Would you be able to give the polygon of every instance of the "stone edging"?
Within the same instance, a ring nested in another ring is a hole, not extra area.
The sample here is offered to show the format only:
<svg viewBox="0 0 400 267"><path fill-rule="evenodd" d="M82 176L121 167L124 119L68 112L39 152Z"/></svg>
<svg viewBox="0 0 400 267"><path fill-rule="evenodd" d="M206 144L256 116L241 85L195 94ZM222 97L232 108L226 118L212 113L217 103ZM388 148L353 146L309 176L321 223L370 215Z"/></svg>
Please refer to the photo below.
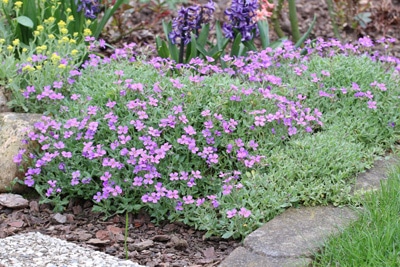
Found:
<svg viewBox="0 0 400 267"><path fill-rule="evenodd" d="M219 266L224 267L282 267L286 266L295 267L305 267L310 265L312 261L311 257L323 244L324 240L332 234L345 227L350 223L357 219L357 212L348 207L318 206L312 207L290 208L247 236L244 241L242 246L235 249ZM358 175L354 191L365 190L363 191L378 189L380 185L380 181L386 178L387 173L390 167L398 163L400 159L395 157L389 157L374 162L374 167L364 173Z"/></svg>

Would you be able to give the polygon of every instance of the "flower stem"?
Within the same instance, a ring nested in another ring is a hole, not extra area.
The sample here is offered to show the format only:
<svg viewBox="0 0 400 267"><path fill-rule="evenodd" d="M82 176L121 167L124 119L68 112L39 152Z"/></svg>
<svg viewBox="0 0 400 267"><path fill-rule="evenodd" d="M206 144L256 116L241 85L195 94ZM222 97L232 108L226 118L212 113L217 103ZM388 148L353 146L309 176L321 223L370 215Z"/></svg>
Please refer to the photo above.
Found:
<svg viewBox="0 0 400 267"><path fill-rule="evenodd" d="M128 231L129 220L128 216L128 212L126 211L125 229L124 241L124 245L125 255L126 259L128 259L128 249L127 245Z"/></svg>
<svg viewBox="0 0 400 267"><path fill-rule="evenodd" d="M300 38L300 33L298 25L297 13L296 6L296 1L294 0L288 0L289 6L289 17L291 26L293 42L296 43Z"/></svg>
<svg viewBox="0 0 400 267"><path fill-rule="evenodd" d="M279 38L281 38L285 36L284 32L282 30L280 25L279 18L283 5L283 0L279 0L276 8L274 9L272 17L271 17L275 33L277 34Z"/></svg>

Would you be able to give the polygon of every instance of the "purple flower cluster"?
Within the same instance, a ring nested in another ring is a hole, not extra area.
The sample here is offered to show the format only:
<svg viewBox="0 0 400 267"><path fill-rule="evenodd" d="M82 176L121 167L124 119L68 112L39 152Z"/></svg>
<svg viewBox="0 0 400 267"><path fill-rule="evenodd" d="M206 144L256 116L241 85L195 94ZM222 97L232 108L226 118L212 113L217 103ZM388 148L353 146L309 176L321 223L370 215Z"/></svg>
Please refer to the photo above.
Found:
<svg viewBox="0 0 400 267"><path fill-rule="evenodd" d="M242 37L242 41L247 41L252 39L258 34L258 30L257 25L254 19L256 16L258 8L258 0L232 0L231 7L225 10L225 14L229 18L230 24L224 23L223 28L224 33L227 38L234 39L237 32L241 33Z"/></svg>
<svg viewBox="0 0 400 267"><path fill-rule="evenodd" d="M211 0L204 6L194 5L186 8L182 7L178 12L178 16L172 20L172 30L169 34L169 38L173 44L178 44L178 43L186 45L190 42L191 37L191 33L198 35L198 30L201 29L201 25L207 23L211 22L212 15L215 10L214 2Z"/></svg>
<svg viewBox="0 0 400 267"><path fill-rule="evenodd" d="M95 19L97 14L100 12L100 4L99 0L75 0L75 4L78 5L77 12L81 12L83 9L84 15L85 17L91 19Z"/></svg>

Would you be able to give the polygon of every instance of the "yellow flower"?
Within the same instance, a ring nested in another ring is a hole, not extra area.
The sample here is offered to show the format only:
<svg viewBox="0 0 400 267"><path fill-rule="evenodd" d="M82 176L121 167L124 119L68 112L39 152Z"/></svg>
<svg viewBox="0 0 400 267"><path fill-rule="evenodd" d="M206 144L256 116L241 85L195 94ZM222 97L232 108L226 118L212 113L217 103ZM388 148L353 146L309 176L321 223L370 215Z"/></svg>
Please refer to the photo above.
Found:
<svg viewBox="0 0 400 267"><path fill-rule="evenodd" d="M62 36L62 41L66 43L70 42L69 41L69 38L65 36L63 38Z"/></svg>
<svg viewBox="0 0 400 267"><path fill-rule="evenodd" d="M68 13L70 13L72 10L69 8L67 8L66 11Z"/></svg>
<svg viewBox="0 0 400 267"><path fill-rule="evenodd" d="M5 39L1 38L0 40L0 44L3 44L5 41Z"/></svg>
<svg viewBox="0 0 400 267"><path fill-rule="evenodd" d="M7 49L9 52L13 51L14 47L13 49L13 46L9 45L8 44Z"/></svg>
<svg viewBox="0 0 400 267"><path fill-rule="evenodd" d="M60 56L55 53L54 52L51 56L51 60L54 62L56 62L60 60L62 58Z"/></svg>
<svg viewBox="0 0 400 267"><path fill-rule="evenodd" d="M54 39L55 37L53 34L49 34L48 37L50 39Z"/></svg>
<svg viewBox="0 0 400 267"><path fill-rule="evenodd" d="M27 48L23 48L22 51L24 53L25 53L29 50Z"/></svg>
<svg viewBox="0 0 400 267"><path fill-rule="evenodd" d="M77 37L79 35L78 32L74 32L73 35L73 37Z"/></svg>
<svg viewBox="0 0 400 267"><path fill-rule="evenodd" d="M38 31L33 31L33 35L36 37L40 35L40 32Z"/></svg>
<svg viewBox="0 0 400 267"><path fill-rule="evenodd" d="M46 20L50 23L52 23L56 20L55 19L54 17L50 17Z"/></svg>
<svg viewBox="0 0 400 267"><path fill-rule="evenodd" d="M74 21L74 16L70 15L70 17L69 15L67 20L70 21Z"/></svg>
<svg viewBox="0 0 400 267"><path fill-rule="evenodd" d="M23 71L33 71L36 69L30 65L27 65L23 67L22 70Z"/></svg>
<svg viewBox="0 0 400 267"><path fill-rule="evenodd" d="M18 39L16 39L12 41L12 43L14 46L18 46L20 44L20 40Z"/></svg>
<svg viewBox="0 0 400 267"><path fill-rule="evenodd" d="M42 25L38 25L37 28L38 31L43 31L44 27Z"/></svg>
<svg viewBox="0 0 400 267"><path fill-rule="evenodd" d="M21 7L23 3L20 1L16 1L14 4L16 8L19 8L17 9L21 8Z"/></svg>
<svg viewBox="0 0 400 267"><path fill-rule="evenodd" d="M66 67L66 65L64 64L59 64L58 68L63 69L67 68Z"/></svg>
<svg viewBox="0 0 400 267"><path fill-rule="evenodd" d="M8 4L9 0L3 0L1 1L5 4Z"/></svg>
<svg viewBox="0 0 400 267"><path fill-rule="evenodd" d="M66 24L63 20L60 20L58 23L58 25L60 29L65 28Z"/></svg>
<svg viewBox="0 0 400 267"><path fill-rule="evenodd" d="M76 44L76 40L74 39L70 39L69 42L71 44Z"/></svg>
<svg viewBox="0 0 400 267"><path fill-rule="evenodd" d="M37 65L36 68L37 70L41 70L42 68L42 66L41 65Z"/></svg>
<svg viewBox="0 0 400 267"><path fill-rule="evenodd" d="M73 49L71 52L71 55L74 56L79 52L77 49Z"/></svg>
<svg viewBox="0 0 400 267"><path fill-rule="evenodd" d="M31 56L30 58L29 56L27 59L28 62L31 62L32 60Z"/></svg>
<svg viewBox="0 0 400 267"><path fill-rule="evenodd" d="M67 34L68 33L68 29L67 28L63 28L59 31L63 34Z"/></svg>
<svg viewBox="0 0 400 267"><path fill-rule="evenodd" d="M92 33L90 29L86 28L85 28L83 32L83 35L86 36L90 36Z"/></svg>

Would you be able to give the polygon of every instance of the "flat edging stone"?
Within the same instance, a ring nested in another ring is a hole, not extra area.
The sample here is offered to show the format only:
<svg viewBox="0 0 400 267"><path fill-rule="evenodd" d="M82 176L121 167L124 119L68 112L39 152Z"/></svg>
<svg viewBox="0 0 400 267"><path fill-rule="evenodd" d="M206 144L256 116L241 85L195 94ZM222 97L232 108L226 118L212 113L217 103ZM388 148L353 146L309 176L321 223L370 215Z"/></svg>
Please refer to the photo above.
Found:
<svg viewBox="0 0 400 267"><path fill-rule="evenodd" d="M243 246L235 249L219 266L224 267L276 267L280 266L291 267L305 267L310 265L312 261L311 257L318 249L322 247L324 241L331 235L346 227L358 218L357 211L347 207L336 207L330 206L303 207L299 208L290 208L247 236L244 240ZM393 166L400 162L399 158L395 156L390 156L374 162L374 167L367 171L358 175L354 190L355 192L360 191L379 189L380 181L386 179L388 170Z"/></svg>

